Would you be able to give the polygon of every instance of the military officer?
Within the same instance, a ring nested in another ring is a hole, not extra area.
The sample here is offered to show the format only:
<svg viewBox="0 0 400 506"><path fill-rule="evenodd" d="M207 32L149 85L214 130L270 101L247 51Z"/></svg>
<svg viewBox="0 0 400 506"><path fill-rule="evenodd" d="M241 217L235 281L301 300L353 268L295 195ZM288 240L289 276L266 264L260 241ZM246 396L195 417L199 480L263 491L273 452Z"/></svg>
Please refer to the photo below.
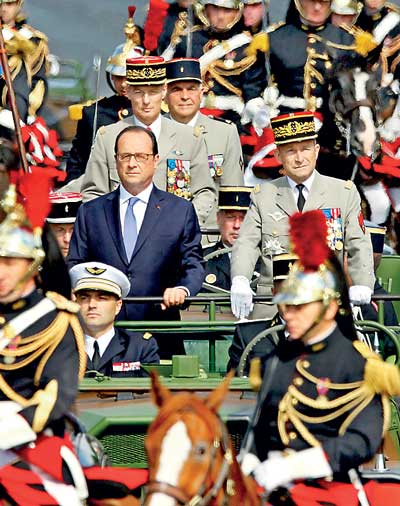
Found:
<svg viewBox="0 0 400 506"><path fill-rule="evenodd" d="M67 256L71 237L78 210L82 202L82 196L80 193L66 192L52 192L49 197L50 199L51 207L50 212L46 220L49 225L50 229L55 237L60 248L62 254L64 258Z"/></svg>
<svg viewBox="0 0 400 506"><path fill-rule="evenodd" d="M222 115L238 124L245 105L253 99L260 98L264 88L265 76L265 63L264 54L247 55L247 49L252 39L252 35L245 29L242 18L243 4L237 0L203 0L195 4L196 17L201 21L191 29L191 48L188 53L193 57L199 58L201 70L205 86L205 92L202 106L208 109L215 115ZM176 24L176 29L172 36L170 46L162 53L166 60L187 56L188 37L186 35L189 27Z"/></svg>
<svg viewBox="0 0 400 506"><path fill-rule="evenodd" d="M26 122L29 115L33 116L39 111L45 100L47 92L47 83L48 49L47 36L26 23L26 17L21 11L24 0L0 0L0 13L3 24L3 35L13 82L13 86L16 97L16 102L21 119ZM5 82L3 78L0 84L1 101L0 124L14 130L12 114L8 107L8 101Z"/></svg>
<svg viewBox="0 0 400 506"><path fill-rule="evenodd" d="M13 484L6 488L8 495L18 503L25 483L36 484L44 497L35 499L42 504L64 504L79 505L86 496L84 477L72 449L72 445L64 431L64 418L77 394L78 383L85 370L85 359L83 335L77 316L80 307L55 292L42 293L36 286L36 279L45 256L38 229L33 230L21 205L15 203L15 191L11 186L2 201L6 216L0 227L0 239L2 246L0 256L0 322L2 339L0 353L0 420L2 472L6 465L15 466L12 472L18 488ZM58 495L53 495L57 487L49 488L51 482L60 482ZM20 460L25 461L24 468L25 477L20 477L21 467ZM80 491L74 490L72 476L81 487ZM35 223L31 215L28 219L39 227L40 217Z"/></svg>
<svg viewBox="0 0 400 506"><path fill-rule="evenodd" d="M252 291L250 287L250 281L257 259L261 255L260 276L257 286L257 295L270 295L272 278L271 263L271 256L288 249L288 217L298 210L322 209L329 225L329 244L343 262L345 253L347 254L348 268L353 284L350 288L350 297L354 303L369 303L375 280L373 269L373 261L371 244L363 222L358 191L351 181L344 181L320 175L315 168L319 150L319 146L316 142L314 115L310 112L300 112L280 116L273 119L271 123L277 148L277 158L282 164L286 175L275 180L255 187L250 207L233 248L231 260L232 287L231 291L232 311L238 317L245 317L249 314L252 304ZM271 307L261 303L256 305L252 318L271 316Z"/></svg>
<svg viewBox="0 0 400 506"><path fill-rule="evenodd" d="M243 372L237 370L242 355L247 345L258 335L262 332L278 325L283 325L284 321L278 311L271 319L262 319L239 322L236 326L231 346L228 351L229 355L229 361L227 367L227 371L234 368L238 374ZM247 374L249 370L249 365L252 359L256 357L260 358L263 364L266 360L275 349L280 340L284 340L288 337L282 329L275 334L269 335L254 345L247 357L243 373ZM273 294L278 293L282 283L287 277L293 264L297 260L297 256L292 253L282 253L273 256Z"/></svg>
<svg viewBox="0 0 400 506"><path fill-rule="evenodd" d="M365 344L358 341L353 328L346 284L339 262L327 244L327 229L325 217L320 210L292 215L290 233L295 252L299 257L274 300L280 306L290 338L277 348L275 354L266 362L264 387L259 394L260 418L255 423L255 449L262 462L254 470L255 479L269 493L279 485L286 485L295 480L326 478L340 482L349 481L348 471L370 460L379 447L383 431L388 428L390 380L394 381L394 391L400 390L400 376L397 367L382 362ZM322 492L329 485L322 479L316 486ZM318 489L312 491L317 495Z"/></svg>
<svg viewBox="0 0 400 506"><path fill-rule="evenodd" d="M125 43L118 45L107 61L106 72L107 81L113 91L114 95L100 99L95 103L82 107L73 106L74 119L79 119L76 134L73 140L66 167L67 175L66 183L76 180L84 173L89 157L95 134L100 127L114 123L131 115L132 111L130 101L126 94L126 59L141 56L143 52L140 33L138 27L134 24L133 17L129 16L124 28L126 39ZM78 181L76 188L81 189Z"/></svg>
<svg viewBox="0 0 400 506"><path fill-rule="evenodd" d="M354 37L343 29L335 26L330 21L331 7L331 1L315 2L311 0L292 0L288 13L286 22L281 22L268 28L269 44L269 62L270 66L269 85L263 94L270 117L290 112L306 110L318 113L318 121L324 123L319 133L320 145L332 152L345 151L345 145L336 127L329 105L330 89L326 77L330 68L337 59L354 55L355 43ZM328 172L326 165L323 172ZM357 50L362 51L360 44ZM288 40L292 41L289 46Z"/></svg>
<svg viewBox="0 0 400 506"><path fill-rule="evenodd" d="M250 31L253 35L259 33L263 28L264 19L267 22L267 11L269 7L269 0L243 0L244 7L243 10L243 19L245 27Z"/></svg>
<svg viewBox="0 0 400 506"><path fill-rule="evenodd" d="M220 233L220 240L213 245L204 249L203 254L206 261L206 273L205 282L210 285L226 290L230 290L231 283L230 270L231 268L230 263L231 249L239 234L240 228L250 204L250 194L253 188L247 187L220 186L218 205L217 222ZM253 275L254 280L258 279Z"/></svg>
<svg viewBox="0 0 400 506"><path fill-rule="evenodd" d="M127 93L132 105L133 115L114 124L101 128L98 132L82 183L83 200L86 201L114 190L119 183L115 159L115 140L119 132L131 125L142 126L153 131L158 143L160 156L153 181L158 188L193 201L200 224L203 225L213 209L216 201L216 188L209 169L205 144L200 132L187 125L180 125L176 122L161 116L161 103L165 93L166 71L164 59L158 57L146 57L127 60Z"/></svg>
<svg viewBox="0 0 400 506"><path fill-rule="evenodd" d="M70 271L73 292L80 307L83 330L85 334L85 348L88 358L87 371L93 370L111 377L134 377L146 375L141 367L141 363L159 363L157 342L149 333L129 332L121 328L114 327L114 321L122 306L122 299L128 295L130 288L130 282L125 274L112 266L98 262L86 262L74 266Z"/></svg>
<svg viewBox="0 0 400 506"><path fill-rule="evenodd" d="M218 190L221 185L228 186L243 186L243 159L239 135L236 126L228 120L207 116L199 111L203 93L203 89L199 63L197 59L180 58L167 62L167 89L166 100L171 118L179 123L187 124L203 137L206 145L209 169ZM205 224L205 228L217 228L215 207Z"/></svg>

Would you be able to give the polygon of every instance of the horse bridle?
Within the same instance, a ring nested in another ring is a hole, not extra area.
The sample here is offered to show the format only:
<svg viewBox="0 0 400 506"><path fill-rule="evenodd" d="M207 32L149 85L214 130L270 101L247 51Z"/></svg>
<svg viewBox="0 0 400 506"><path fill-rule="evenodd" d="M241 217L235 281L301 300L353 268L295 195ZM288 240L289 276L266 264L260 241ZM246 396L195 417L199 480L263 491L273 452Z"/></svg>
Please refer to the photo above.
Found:
<svg viewBox="0 0 400 506"><path fill-rule="evenodd" d="M194 496L190 497L178 487L165 482L156 481L152 481L147 484L145 488L145 499L150 495L157 493L162 493L174 499L180 506L205 506L209 504L212 499L214 499L223 486L228 477L229 469L233 461L233 456L230 447L230 441L228 432L225 425L218 416L219 426L221 430L221 438L214 438L211 456L209 465L205 474L205 478L208 476L212 469L213 462L219 448L222 448L223 454L223 462L216 480L213 486L207 491L204 482ZM233 484L228 481L225 495L234 495Z"/></svg>

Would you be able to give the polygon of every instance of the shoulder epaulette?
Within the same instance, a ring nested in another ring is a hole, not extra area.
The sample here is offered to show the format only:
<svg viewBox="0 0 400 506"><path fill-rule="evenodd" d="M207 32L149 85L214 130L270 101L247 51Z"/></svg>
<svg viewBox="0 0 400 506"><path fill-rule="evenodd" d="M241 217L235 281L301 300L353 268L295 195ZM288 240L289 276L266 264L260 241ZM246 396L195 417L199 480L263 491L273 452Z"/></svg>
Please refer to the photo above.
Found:
<svg viewBox="0 0 400 506"><path fill-rule="evenodd" d="M28 30L32 32L32 36L46 41L48 40L48 38L45 33L42 32L27 24L23 24L22 27L22 28L26 28Z"/></svg>
<svg viewBox="0 0 400 506"><path fill-rule="evenodd" d="M80 310L80 306L76 303L69 300L63 296L55 292L50 291L45 294L48 299L49 299L55 304L57 309L66 311L72 313L77 314Z"/></svg>
<svg viewBox="0 0 400 506"><path fill-rule="evenodd" d="M261 185L259 184L258 184L254 187L253 192L255 194L259 193L261 189Z"/></svg>
<svg viewBox="0 0 400 506"><path fill-rule="evenodd" d="M105 97L99 97L98 99L90 100L87 101L83 103L73 104L68 107L68 114L70 119L72 120L79 121L83 116L83 108L85 107L89 107L99 101L103 99Z"/></svg>
<svg viewBox="0 0 400 506"><path fill-rule="evenodd" d="M345 189L349 189L348 190L352 189L354 184L352 180L347 180L345 183Z"/></svg>
<svg viewBox="0 0 400 506"><path fill-rule="evenodd" d="M213 120L221 122L227 124L233 124L233 122L231 120L220 117L215 116L211 115L208 116L208 117Z"/></svg>
<svg viewBox="0 0 400 506"><path fill-rule="evenodd" d="M98 133L101 135L104 135L106 131L106 127L104 125L102 126L98 129Z"/></svg>
<svg viewBox="0 0 400 506"><path fill-rule="evenodd" d="M267 33L271 33L275 31L281 27L287 24L286 23L285 21L280 21L275 23L274 23L268 26L266 30L264 31Z"/></svg>

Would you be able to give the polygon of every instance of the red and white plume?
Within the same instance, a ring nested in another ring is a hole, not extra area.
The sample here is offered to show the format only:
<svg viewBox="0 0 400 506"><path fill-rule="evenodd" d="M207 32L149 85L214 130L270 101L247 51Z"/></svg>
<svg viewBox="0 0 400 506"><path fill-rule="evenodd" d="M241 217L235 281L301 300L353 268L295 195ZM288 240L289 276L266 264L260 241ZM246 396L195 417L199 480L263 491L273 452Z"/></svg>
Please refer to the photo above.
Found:
<svg viewBox="0 0 400 506"><path fill-rule="evenodd" d="M299 261L305 271L316 271L328 258L332 254L327 242L328 229L324 213L320 210L314 210L302 213L299 212L292 215L289 219L291 241L294 253L299 257Z"/></svg>

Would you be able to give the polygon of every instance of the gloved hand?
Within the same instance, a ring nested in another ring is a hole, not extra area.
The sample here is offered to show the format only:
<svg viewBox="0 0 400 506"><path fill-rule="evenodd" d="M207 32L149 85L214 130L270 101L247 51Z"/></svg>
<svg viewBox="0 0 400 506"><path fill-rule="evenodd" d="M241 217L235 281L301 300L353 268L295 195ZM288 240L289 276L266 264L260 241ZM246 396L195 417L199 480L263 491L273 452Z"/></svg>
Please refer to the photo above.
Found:
<svg viewBox="0 0 400 506"><path fill-rule="evenodd" d="M261 97L257 97L248 101L242 113L241 123L246 124L251 121L254 128L258 136L261 136L262 132L265 127L269 126L270 122L270 117L268 112L267 107L264 101Z"/></svg>
<svg viewBox="0 0 400 506"><path fill-rule="evenodd" d="M253 474L258 484L263 487L266 491L270 492L281 485L287 484L297 479L311 478L310 479L332 476L332 470L321 447L316 447L305 450L291 453L287 456L283 456L283 454L275 455L263 462L254 470Z"/></svg>
<svg viewBox="0 0 400 506"><path fill-rule="evenodd" d="M9 416L0 419L0 450L7 450L36 440L36 434L32 429L27 420L17 413L14 413Z"/></svg>
<svg viewBox="0 0 400 506"><path fill-rule="evenodd" d="M260 461L257 456L251 453L246 453L240 463L240 466L243 473L247 476L251 474L260 464ZM240 459L240 454L239 457Z"/></svg>
<svg viewBox="0 0 400 506"><path fill-rule="evenodd" d="M251 289L249 280L244 276L235 276L232 281L231 292L231 306L232 312L236 317L241 319L247 317L253 308L252 300L254 293Z"/></svg>
<svg viewBox="0 0 400 506"><path fill-rule="evenodd" d="M349 288L349 294L350 302L355 305L359 305L368 304L371 302L371 298L373 291L369 287L361 285L354 285Z"/></svg>

